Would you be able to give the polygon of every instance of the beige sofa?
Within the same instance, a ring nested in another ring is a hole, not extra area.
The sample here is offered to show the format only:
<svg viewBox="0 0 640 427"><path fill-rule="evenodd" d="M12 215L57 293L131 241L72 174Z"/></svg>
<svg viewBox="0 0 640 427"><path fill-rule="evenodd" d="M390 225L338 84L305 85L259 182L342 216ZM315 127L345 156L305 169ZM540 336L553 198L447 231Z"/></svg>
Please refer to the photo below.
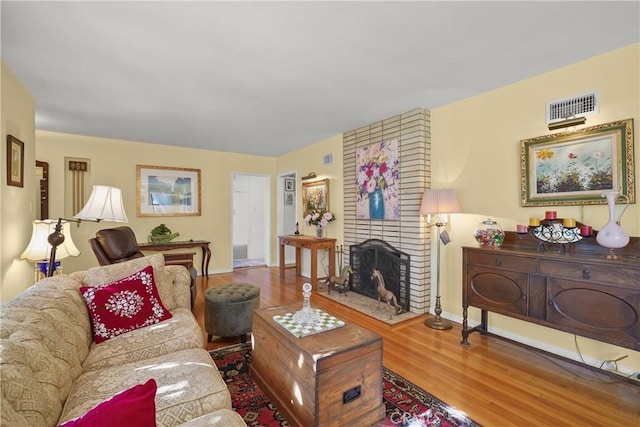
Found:
<svg viewBox="0 0 640 427"><path fill-rule="evenodd" d="M53 426L81 416L95 406L122 391L153 378L157 384L155 400L157 426L189 425L246 426L241 417L232 411L229 391L207 351L203 349L203 334L190 309L190 275L182 266L164 266L163 255L156 254L128 262L45 279L40 281L3 305L0 310L0 368L2 396L0 426ZM123 334L99 344L94 343L90 318L79 287L111 282L126 276L148 265L152 265L160 299L172 315L170 319Z"/></svg>

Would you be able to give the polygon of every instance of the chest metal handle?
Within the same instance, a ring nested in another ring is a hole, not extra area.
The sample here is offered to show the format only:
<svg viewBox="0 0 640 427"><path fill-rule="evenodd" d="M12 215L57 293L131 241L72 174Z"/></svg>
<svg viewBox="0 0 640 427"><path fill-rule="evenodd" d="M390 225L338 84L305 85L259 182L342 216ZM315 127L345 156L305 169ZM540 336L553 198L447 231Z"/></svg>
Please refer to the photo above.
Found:
<svg viewBox="0 0 640 427"><path fill-rule="evenodd" d="M586 269L585 268L582 272L582 275L583 279L590 279L590 271Z"/></svg>
<svg viewBox="0 0 640 427"><path fill-rule="evenodd" d="M495 264L496 266L500 266L502 265L502 261L498 258L495 259Z"/></svg>

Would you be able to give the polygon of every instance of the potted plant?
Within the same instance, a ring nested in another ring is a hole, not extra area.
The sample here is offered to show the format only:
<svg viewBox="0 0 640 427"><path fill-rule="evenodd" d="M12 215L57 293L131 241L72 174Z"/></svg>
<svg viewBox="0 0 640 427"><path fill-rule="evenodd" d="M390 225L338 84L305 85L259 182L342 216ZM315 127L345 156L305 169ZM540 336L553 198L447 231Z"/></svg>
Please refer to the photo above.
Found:
<svg viewBox="0 0 640 427"><path fill-rule="evenodd" d="M173 233L165 224L161 224L151 230L151 234L148 237L148 241L153 244L167 243L179 236L179 232Z"/></svg>

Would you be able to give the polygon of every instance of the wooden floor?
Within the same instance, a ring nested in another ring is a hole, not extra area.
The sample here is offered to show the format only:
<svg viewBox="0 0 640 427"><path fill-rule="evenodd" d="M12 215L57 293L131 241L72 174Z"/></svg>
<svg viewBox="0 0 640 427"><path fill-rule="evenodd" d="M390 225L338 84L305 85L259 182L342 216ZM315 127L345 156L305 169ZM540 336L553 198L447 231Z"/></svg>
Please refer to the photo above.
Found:
<svg viewBox="0 0 640 427"><path fill-rule="evenodd" d="M315 294L311 299L312 306L324 309L346 321L353 321L383 336L384 366L409 380L455 408L462 411L477 422L486 426L640 426L640 386L595 372L495 337L483 337L476 333L470 335L470 347L460 346L461 328L457 323L450 331L437 331L424 326L424 316L392 327ZM278 268L245 268L226 274L212 275L208 278L198 277L198 297L193 310L203 330L203 289L233 282L246 282L261 287L261 307L279 305L301 300L302 279L295 277L295 270L288 268L282 281L278 276ZM212 349L237 343L238 339L217 338L206 347Z"/></svg>

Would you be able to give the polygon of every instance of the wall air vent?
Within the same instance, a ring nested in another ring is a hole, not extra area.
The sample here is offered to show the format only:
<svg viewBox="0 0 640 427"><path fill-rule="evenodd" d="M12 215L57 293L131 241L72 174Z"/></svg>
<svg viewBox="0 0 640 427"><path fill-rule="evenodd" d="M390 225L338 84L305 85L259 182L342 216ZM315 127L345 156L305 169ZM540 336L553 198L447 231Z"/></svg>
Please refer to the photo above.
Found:
<svg viewBox="0 0 640 427"><path fill-rule="evenodd" d="M546 114L546 122L547 124L573 117L580 116L586 116L600 112L599 111L598 92L592 92L570 98L547 103Z"/></svg>
<svg viewBox="0 0 640 427"><path fill-rule="evenodd" d="M333 154L331 153L327 154L326 153L323 157L323 165L327 165L333 163Z"/></svg>

